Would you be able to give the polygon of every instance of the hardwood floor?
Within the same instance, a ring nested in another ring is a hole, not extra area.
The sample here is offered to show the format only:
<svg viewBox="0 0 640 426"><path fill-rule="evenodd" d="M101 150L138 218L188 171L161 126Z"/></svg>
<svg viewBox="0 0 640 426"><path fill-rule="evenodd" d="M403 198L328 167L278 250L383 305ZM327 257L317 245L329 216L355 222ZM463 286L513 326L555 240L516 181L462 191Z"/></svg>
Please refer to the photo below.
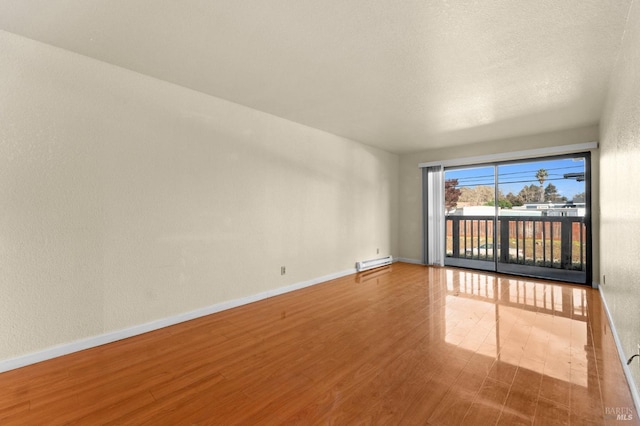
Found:
<svg viewBox="0 0 640 426"><path fill-rule="evenodd" d="M180 425L185 424L307 424L562 425L639 424L598 292L589 288L445 268L433 268L399 263L385 269L353 275L104 346L0 374L0 425L114 424ZM623 412L633 415L633 421L616 421L616 414Z"/></svg>

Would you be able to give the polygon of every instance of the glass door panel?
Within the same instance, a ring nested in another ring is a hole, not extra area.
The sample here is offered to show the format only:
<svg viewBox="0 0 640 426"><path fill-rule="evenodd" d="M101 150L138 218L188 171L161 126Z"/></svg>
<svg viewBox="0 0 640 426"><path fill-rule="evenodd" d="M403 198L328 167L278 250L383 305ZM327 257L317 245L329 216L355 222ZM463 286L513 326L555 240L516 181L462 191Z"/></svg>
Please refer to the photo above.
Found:
<svg viewBox="0 0 640 426"><path fill-rule="evenodd" d="M496 216L495 195L495 165L480 167L445 169L445 220L446 226L445 239L445 265L466 267L487 270L495 270L496 247L495 240L495 220Z"/></svg>
<svg viewBox="0 0 640 426"><path fill-rule="evenodd" d="M588 159L584 155L566 158L540 159L533 161L503 164L497 166L498 181L497 194L498 198L497 235L497 271L581 283L586 283L588 270L587 253L588 230L587 187L587 173Z"/></svg>

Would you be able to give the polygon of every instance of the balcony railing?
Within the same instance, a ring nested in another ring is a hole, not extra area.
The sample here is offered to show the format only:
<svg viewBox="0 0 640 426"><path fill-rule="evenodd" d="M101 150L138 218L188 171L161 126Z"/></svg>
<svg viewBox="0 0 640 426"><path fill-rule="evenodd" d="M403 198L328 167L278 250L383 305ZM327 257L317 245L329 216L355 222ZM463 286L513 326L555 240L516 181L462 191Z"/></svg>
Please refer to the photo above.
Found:
<svg viewBox="0 0 640 426"><path fill-rule="evenodd" d="M493 217L481 216L446 216L446 258L475 261L487 261L494 262L497 256L499 271L501 267L504 272L521 272L531 275L563 279L572 274L565 274L559 271L577 272L584 276L587 270L587 235L585 218L577 216L568 217L548 216L500 216L497 221ZM536 268L545 268L557 271L550 274ZM578 282L574 276L570 281Z"/></svg>

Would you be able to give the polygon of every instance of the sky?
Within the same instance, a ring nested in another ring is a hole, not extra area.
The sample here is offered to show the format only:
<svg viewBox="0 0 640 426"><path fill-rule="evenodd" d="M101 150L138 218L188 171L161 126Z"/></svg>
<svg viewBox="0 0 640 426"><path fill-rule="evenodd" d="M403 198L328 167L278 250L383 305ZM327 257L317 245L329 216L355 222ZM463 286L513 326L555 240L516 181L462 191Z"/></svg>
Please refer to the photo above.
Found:
<svg viewBox="0 0 640 426"><path fill-rule="evenodd" d="M534 177L539 169L547 169L548 177L542 186L546 187L550 182L556 186L559 196L565 196L571 201L574 195L585 191L585 182L578 182L574 179L565 179L563 175L569 173L585 173L585 161L583 157L578 158L568 158L504 164L498 165L499 188L505 196L509 191L517 195L523 186L533 184L540 186L539 181ZM445 169L445 179L458 179L459 183L458 188L465 187L472 188L479 185L488 186L494 186L494 166L481 167Z"/></svg>

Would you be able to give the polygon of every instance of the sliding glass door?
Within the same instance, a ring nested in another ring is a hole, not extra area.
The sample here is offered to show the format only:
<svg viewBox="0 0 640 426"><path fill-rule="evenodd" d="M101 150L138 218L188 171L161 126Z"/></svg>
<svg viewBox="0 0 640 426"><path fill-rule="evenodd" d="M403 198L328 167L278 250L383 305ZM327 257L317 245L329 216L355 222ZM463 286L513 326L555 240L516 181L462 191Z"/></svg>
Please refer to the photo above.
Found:
<svg viewBox="0 0 640 426"><path fill-rule="evenodd" d="M590 224L590 154L582 154L515 162L497 163L473 167L445 169L444 181L445 235L445 265L465 267L579 283L589 283L591 279Z"/></svg>

